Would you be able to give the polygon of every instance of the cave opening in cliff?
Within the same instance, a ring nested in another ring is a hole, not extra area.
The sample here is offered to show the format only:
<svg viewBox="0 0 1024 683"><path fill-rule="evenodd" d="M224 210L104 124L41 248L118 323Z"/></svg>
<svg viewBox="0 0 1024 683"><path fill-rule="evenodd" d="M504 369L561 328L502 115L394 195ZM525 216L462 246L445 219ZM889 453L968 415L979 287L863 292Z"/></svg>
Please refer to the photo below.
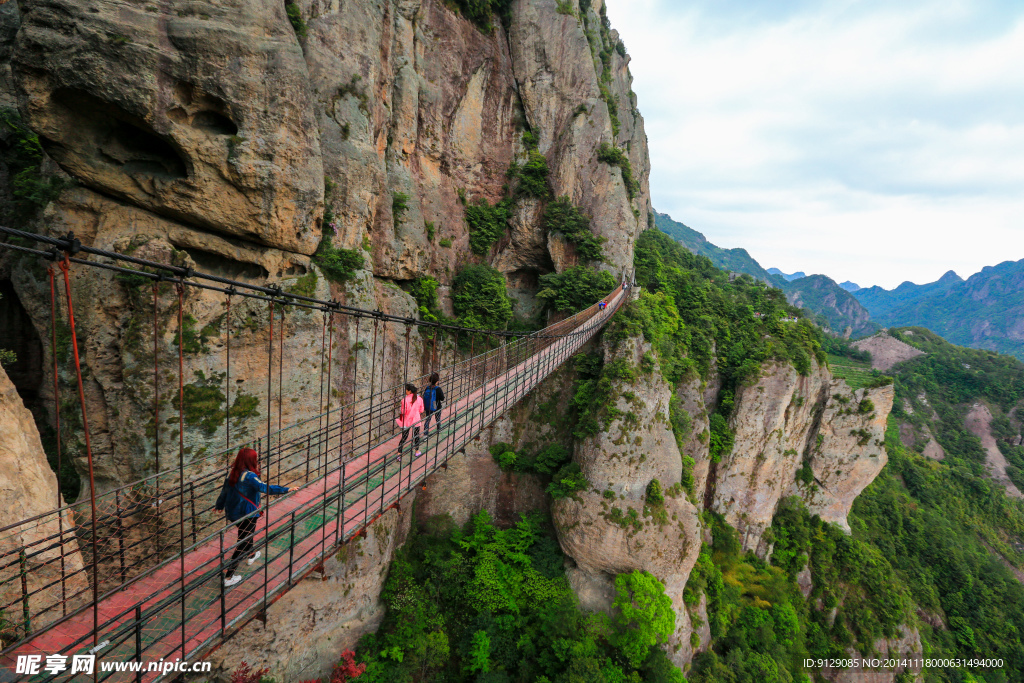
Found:
<svg viewBox="0 0 1024 683"><path fill-rule="evenodd" d="M269 271L264 267L258 264L235 260L215 253L181 245L175 243L175 246L185 251L196 264L198 270L203 272L217 275L231 279L253 282L263 282L270 276Z"/></svg>
<svg viewBox="0 0 1024 683"><path fill-rule="evenodd" d="M39 416L44 408L41 404L40 389L44 380L42 343L28 314L9 279L0 279L0 348L12 352L16 358L15 362L5 363L3 367L25 405L39 421Z"/></svg>
<svg viewBox="0 0 1024 683"><path fill-rule="evenodd" d="M52 99L61 108L67 132L58 143L40 137L44 150L58 160L64 157L64 148L106 164L118 167L128 175L142 174L170 180L188 177L186 160L173 144L157 133L146 123L117 106L75 88L61 88L54 93Z"/></svg>
<svg viewBox="0 0 1024 683"><path fill-rule="evenodd" d="M45 383L52 380L52 372L46 373L43 343L10 279L0 279L0 349L12 351L16 358L14 362L4 363L3 367L22 401L32 415L40 435L43 448L50 468L56 473L58 467L56 433L51 423L54 407L43 393ZM80 478L70 458L63 458L61 462L60 488L66 502L76 500L80 489Z"/></svg>
<svg viewBox="0 0 1024 683"><path fill-rule="evenodd" d="M201 111L194 116L191 123L193 127L218 135L232 136L237 135L238 131L237 125L227 117L215 111Z"/></svg>

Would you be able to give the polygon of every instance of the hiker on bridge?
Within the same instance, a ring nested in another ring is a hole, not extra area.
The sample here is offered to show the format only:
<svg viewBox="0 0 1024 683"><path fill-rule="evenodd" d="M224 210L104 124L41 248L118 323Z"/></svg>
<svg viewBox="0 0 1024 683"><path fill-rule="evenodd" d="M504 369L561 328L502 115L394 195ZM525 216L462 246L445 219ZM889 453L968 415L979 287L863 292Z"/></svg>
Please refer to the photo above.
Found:
<svg viewBox="0 0 1024 683"><path fill-rule="evenodd" d="M418 450L420 443L420 424L424 410L423 399L417 395L417 388L412 384L405 384L405 397L401 400L399 415L396 422L402 430L402 436L398 446L399 452L408 438L410 430L413 430L414 439L415 457L419 457L422 453Z"/></svg>
<svg viewBox="0 0 1024 683"><path fill-rule="evenodd" d="M445 397L442 388L438 386L439 378L439 374L435 372L429 376L429 384L422 392L422 398L426 415L425 426L425 436L429 436L431 419L433 418L439 432L441 427L440 416L440 411Z"/></svg>
<svg viewBox="0 0 1024 683"><path fill-rule="evenodd" d="M235 585L242 580L242 575L234 573L243 555L250 555L246 563L251 566L261 555L260 551L253 552L253 537L255 533L258 519L262 513L258 511L261 493L272 495L282 495L291 491L292 487L269 485L261 481L257 452L250 448L242 448L238 452L227 480L215 506L219 510L224 510L229 522L238 524L238 541L231 559L224 569L224 584L228 587Z"/></svg>

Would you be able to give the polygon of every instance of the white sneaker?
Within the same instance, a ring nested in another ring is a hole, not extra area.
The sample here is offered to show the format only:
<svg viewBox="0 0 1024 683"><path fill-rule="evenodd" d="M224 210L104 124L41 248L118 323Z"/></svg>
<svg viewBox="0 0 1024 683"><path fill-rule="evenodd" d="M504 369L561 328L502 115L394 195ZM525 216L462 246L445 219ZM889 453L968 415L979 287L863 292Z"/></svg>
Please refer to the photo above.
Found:
<svg viewBox="0 0 1024 683"><path fill-rule="evenodd" d="M230 587L236 585L242 581L242 576L236 574L224 580L224 587Z"/></svg>
<svg viewBox="0 0 1024 683"><path fill-rule="evenodd" d="M253 563L259 559L261 555L261 551L256 551L253 555L247 558L247 564L251 566Z"/></svg>

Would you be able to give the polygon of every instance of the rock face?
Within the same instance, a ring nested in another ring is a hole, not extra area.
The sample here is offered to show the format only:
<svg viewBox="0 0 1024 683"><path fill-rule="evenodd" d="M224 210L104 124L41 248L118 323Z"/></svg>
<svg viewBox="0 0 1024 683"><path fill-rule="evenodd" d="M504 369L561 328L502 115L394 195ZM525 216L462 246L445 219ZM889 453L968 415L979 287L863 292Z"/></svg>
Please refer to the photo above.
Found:
<svg viewBox="0 0 1024 683"><path fill-rule="evenodd" d="M29 0L0 5L0 103L16 106L49 157L75 181L26 228L58 235L73 231L84 243L239 280L267 284L405 316L416 316L419 306L399 285L428 274L440 281L442 297L463 265L486 260L506 275L520 316L535 314L538 276L570 267L577 260L571 244L547 233L541 219L546 200L567 195L606 240L604 268L617 272L632 264L632 244L649 213L647 145L624 54L597 0L574 18L558 12L556 0L515 0L508 24L482 31L440 0L298 0L304 31L296 31L281 5L235 0L205 7L179 0L149 5L119 0L94 6L70 0ZM345 319L335 321L332 369L322 393L322 314L290 311L275 321L275 358L283 359L283 374L267 365L270 313L268 304L233 298L230 317L223 294L187 289L182 298L185 390L210 400L185 418L185 465L224 449L229 406L232 441L300 420L323 410L322 394L341 401L364 395L369 387L371 330ZM163 469L176 435L177 337L177 293L166 285L157 289L157 331L153 333L153 291L100 270L73 267L73 291L99 490L106 490ZM307 581L279 604L296 608L301 617L274 606L268 630L252 623L217 653L225 668L256 652L286 681L325 674L338 650L375 625L375 602L396 542L398 523L378 529L381 550L327 569L330 586L354 592L341 597ZM538 442L542 430L521 428L527 417L502 424L428 483L422 510L462 518L482 507L507 520L543 502L543 493L527 479L515 480L497 470L486 448L489 439ZM470 253L465 204L502 200L511 165L528 159L528 131L549 169L547 198L517 197L504 235L483 258ZM49 292L45 269L6 256L1 268L41 338L49 338ZM337 248L355 250L367 265L345 284L329 284L309 257L321 241L321 228ZM404 337L394 325L381 332L384 377L404 376ZM627 189L622 169L596 160L602 142L619 148L629 160L633 183ZM424 339L411 335L412 375L427 369ZM84 472L84 453L69 432L69 455ZM158 420L153 411L154 359L161 385ZM73 375L61 368L61 394L70 390ZM44 382L39 400L53 405L52 389ZM211 469L224 467L219 455L208 462Z"/></svg>
<svg viewBox="0 0 1024 683"><path fill-rule="evenodd" d="M737 389L729 425L736 435L733 450L718 463L709 462L707 449L696 453L694 471L695 489L704 506L722 514L740 533L744 548L766 554L770 549L760 546L761 536L770 523L780 499L790 495L800 495L811 512L848 529L846 518L855 497L871 482L887 461L884 446L885 423L893 401L892 386L852 391L843 380L834 380L826 368L813 364L809 373L802 377L789 364L769 364L763 368L757 382ZM702 394L690 390L681 404L691 415L693 423L706 419ZM806 485L797 484L797 472L807 464L814 478Z"/></svg>
<svg viewBox="0 0 1024 683"><path fill-rule="evenodd" d="M202 7L180 0L148 6L122 0L97 5L65 0L33 0L20 5L23 14L12 63L22 111L48 153L67 172L87 186L149 210L199 227L272 247L310 254L319 243L315 223L321 214L323 186L320 147L306 65L283 5L241 0Z"/></svg>
<svg viewBox="0 0 1024 683"><path fill-rule="evenodd" d="M554 502L551 509L562 549L576 564L569 572L570 581L585 608L608 610L614 597L613 580L617 574L639 570L648 571L664 583L676 614L676 629L668 644L672 659L681 665L692 657L689 640L691 624L682 599L683 589L700 552L701 536L697 508L685 498L679 485L682 471L681 457L667 418L671 389L655 367L649 373L613 382L611 402L623 415L611 421L606 431L577 443L574 457L593 488ZM616 348L606 345L603 351L606 363L624 359L635 368L649 347L636 338L624 341ZM648 505L645 492L651 479L657 479L668 492L662 505Z"/></svg>
<svg viewBox="0 0 1024 683"><path fill-rule="evenodd" d="M1003 486L1010 497L1021 499L1024 495L1010 479L1006 472L1008 463L998 446L991 430L992 414L989 408L983 403L974 403L965 418L965 424L968 430L980 439L982 446L986 452L986 465L993 480Z"/></svg>
<svg viewBox="0 0 1024 683"><path fill-rule="evenodd" d="M881 332L870 337L853 342L853 346L862 351L869 351L872 356L872 367L879 370L886 371L898 363L924 354L925 353L906 343L892 337L885 332Z"/></svg>
<svg viewBox="0 0 1024 683"><path fill-rule="evenodd" d="M68 593L75 593L87 588L81 571L83 564L75 536L68 531L74 527L68 512L59 520L55 514L43 516L64 503L58 494L56 477L48 464L33 417L25 407L4 370L0 368L0 444L0 499L5 503L0 508L0 528L28 519L41 516L34 524L21 526L0 535L0 554L5 568L0 571L0 587L18 587L20 582L11 579L21 573L18 556L19 548L26 548L25 572L30 596L28 606L35 625L50 622L60 617L61 592L60 583L62 561L69 572L78 572L67 582ZM21 605L22 593L0 591L0 603Z"/></svg>

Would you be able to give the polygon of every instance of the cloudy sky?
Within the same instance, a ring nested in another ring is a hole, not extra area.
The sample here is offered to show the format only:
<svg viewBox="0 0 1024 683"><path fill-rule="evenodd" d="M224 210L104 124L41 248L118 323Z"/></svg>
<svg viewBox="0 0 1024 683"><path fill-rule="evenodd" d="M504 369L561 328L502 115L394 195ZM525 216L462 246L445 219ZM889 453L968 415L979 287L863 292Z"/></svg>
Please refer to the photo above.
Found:
<svg viewBox="0 0 1024 683"><path fill-rule="evenodd" d="M619 31L632 58L631 69L651 148L651 188L655 208L701 232L721 247L746 247L763 266L827 274L835 279L891 288L903 281L931 282L951 268L965 278L986 265L1024 258L1024 3L952 0L883 2L842 0L607 0L611 25Z"/></svg>

